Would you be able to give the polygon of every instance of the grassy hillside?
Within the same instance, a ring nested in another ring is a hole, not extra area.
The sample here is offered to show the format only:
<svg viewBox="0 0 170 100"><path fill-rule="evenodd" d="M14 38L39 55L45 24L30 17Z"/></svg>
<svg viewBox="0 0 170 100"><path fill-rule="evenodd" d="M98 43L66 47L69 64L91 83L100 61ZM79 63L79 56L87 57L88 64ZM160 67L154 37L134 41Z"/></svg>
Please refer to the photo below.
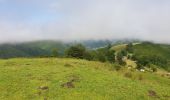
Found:
<svg viewBox="0 0 170 100"><path fill-rule="evenodd" d="M157 55L170 60L170 45L159 44L147 43L141 43L143 44L134 45L134 52L135 54L140 56L141 55L149 55L147 56Z"/></svg>
<svg viewBox="0 0 170 100"><path fill-rule="evenodd" d="M142 59L144 61L148 60L149 61L149 60L153 62L149 62L151 63L153 63L157 65L157 67L160 67L170 71L170 45L162 44L156 44L148 42L144 42L142 43L133 43L133 53L132 53L135 57L137 59ZM118 44L120 45L116 45L111 48L112 49L116 51L117 52L121 52L119 51L124 50L126 49L126 45L128 44ZM126 62L129 63L129 61ZM169 63L166 63L167 62Z"/></svg>
<svg viewBox="0 0 170 100"><path fill-rule="evenodd" d="M102 63L93 61L89 61L63 58L63 59L52 58L30 59L22 59L16 58L18 59L0 60L0 99L3 100L157 100L161 99L162 100L166 100L170 99L170 81L168 78L155 73L132 71L126 69L122 69L118 71L114 70L116 65L112 65L108 63Z"/></svg>
<svg viewBox="0 0 170 100"><path fill-rule="evenodd" d="M155 44L146 42L146 43L139 44L134 46L133 49L134 47L134 55L135 55L137 59L141 59L141 57L144 61L146 59L150 59L154 62L156 62L155 64L159 67L163 68L170 71L170 62L169 64L170 58L170 45L159 44Z"/></svg>

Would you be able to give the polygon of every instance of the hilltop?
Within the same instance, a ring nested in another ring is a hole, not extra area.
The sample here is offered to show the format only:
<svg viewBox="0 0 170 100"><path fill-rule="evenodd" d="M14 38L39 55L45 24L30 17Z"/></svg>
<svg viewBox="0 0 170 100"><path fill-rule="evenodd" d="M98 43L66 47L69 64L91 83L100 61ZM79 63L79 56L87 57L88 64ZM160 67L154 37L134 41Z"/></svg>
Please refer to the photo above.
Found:
<svg viewBox="0 0 170 100"><path fill-rule="evenodd" d="M133 63L134 61L138 61L139 62L143 64L145 66L147 66L147 63L150 63L156 65L156 67L161 68L163 68L167 70L170 70L170 45L166 44L157 44L149 42L143 42L139 43L133 43L132 50L133 48L133 52L128 55L132 55L131 59L126 61L128 62L126 63L129 63L129 61ZM120 44L118 45L114 45L111 49L115 50L116 52L116 53L126 50L126 48L128 44ZM131 60L135 60L133 61Z"/></svg>
<svg viewBox="0 0 170 100"><path fill-rule="evenodd" d="M77 59L62 58L42 58L22 59L18 58L16 59L0 60L0 87L1 91L0 95L0 99L5 100L3 99L10 100L28 100L32 99L36 100L43 99L52 100L50 99L69 100L85 100L83 99L90 100L114 100L112 99L119 100L117 99L126 100L155 100L159 99L166 100L170 99L170 89L169 84L170 86L170 81L166 75L166 73L156 73L144 72L129 70L125 68L119 70L115 70L117 65L108 63L104 63L93 61L89 61Z"/></svg>

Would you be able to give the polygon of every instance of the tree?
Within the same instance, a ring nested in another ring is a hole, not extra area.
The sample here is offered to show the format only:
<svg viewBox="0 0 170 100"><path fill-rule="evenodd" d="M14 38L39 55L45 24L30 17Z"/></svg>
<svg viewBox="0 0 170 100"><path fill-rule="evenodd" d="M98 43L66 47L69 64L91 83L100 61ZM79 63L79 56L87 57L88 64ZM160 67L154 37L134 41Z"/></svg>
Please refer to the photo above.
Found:
<svg viewBox="0 0 170 100"><path fill-rule="evenodd" d="M94 59L94 55L93 57L92 52L89 51L85 51L83 57L84 59L89 60L90 60L90 61Z"/></svg>
<svg viewBox="0 0 170 100"><path fill-rule="evenodd" d="M117 60L120 65L126 65L126 63L127 62L123 61L123 57L124 57L122 53L123 52L118 52L117 55Z"/></svg>
<svg viewBox="0 0 170 100"><path fill-rule="evenodd" d="M86 49L83 45L79 44L75 45L74 45L70 47L67 51L66 56L70 57L83 59L84 57L84 56Z"/></svg>
<svg viewBox="0 0 170 100"><path fill-rule="evenodd" d="M122 57L123 56L127 56L127 51L125 50L121 50Z"/></svg>
<svg viewBox="0 0 170 100"><path fill-rule="evenodd" d="M107 48L109 51L112 46L110 42L108 42Z"/></svg>
<svg viewBox="0 0 170 100"><path fill-rule="evenodd" d="M115 61L115 51L113 50L108 50L107 54L106 55L107 60L111 63L114 63Z"/></svg>
<svg viewBox="0 0 170 100"><path fill-rule="evenodd" d="M52 57L57 57L59 55L58 50L57 48L56 48L52 50Z"/></svg>
<svg viewBox="0 0 170 100"><path fill-rule="evenodd" d="M106 62L106 57L103 53L99 52L97 53L98 55L97 56L98 60L102 62Z"/></svg>
<svg viewBox="0 0 170 100"><path fill-rule="evenodd" d="M132 43L128 43L130 44L126 45L126 49L129 53L133 53L133 44Z"/></svg>

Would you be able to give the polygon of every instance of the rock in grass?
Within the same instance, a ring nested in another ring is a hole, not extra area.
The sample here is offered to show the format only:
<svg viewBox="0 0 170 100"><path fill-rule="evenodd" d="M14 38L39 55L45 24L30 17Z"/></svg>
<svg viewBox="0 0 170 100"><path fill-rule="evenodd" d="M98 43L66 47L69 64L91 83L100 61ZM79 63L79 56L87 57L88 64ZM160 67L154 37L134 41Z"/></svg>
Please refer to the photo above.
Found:
<svg viewBox="0 0 170 100"><path fill-rule="evenodd" d="M75 88L75 84L74 86L73 81L68 81L70 82L67 82L61 85L62 87L69 88Z"/></svg>
<svg viewBox="0 0 170 100"><path fill-rule="evenodd" d="M44 90L48 90L50 88L47 86L40 86L38 89Z"/></svg>

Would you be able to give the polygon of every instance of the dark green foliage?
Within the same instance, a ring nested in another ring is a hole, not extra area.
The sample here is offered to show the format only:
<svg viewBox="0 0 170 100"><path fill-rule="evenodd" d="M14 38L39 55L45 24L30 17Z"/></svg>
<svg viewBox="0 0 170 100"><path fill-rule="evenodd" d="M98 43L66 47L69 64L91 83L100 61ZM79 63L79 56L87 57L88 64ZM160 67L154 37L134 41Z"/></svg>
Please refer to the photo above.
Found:
<svg viewBox="0 0 170 100"><path fill-rule="evenodd" d="M110 43L108 43L107 47L108 51L112 46Z"/></svg>
<svg viewBox="0 0 170 100"><path fill-rule="evenodd" d="M122 57L123 56L127 56L127 51L125 50L121 50Z"/></svg>
<svg viewBox="0 0 170 100"><path fill-rule="evenodd" d="M132 53L133 53L133 44L132 43L128 43L130 44L126 45L126 48L127 52Z"/></svg>
<svg viewBox="0 0 170 100"><path fill-rule="evenodd" d="M66 56L69 57L78 58L83 59L86 51L86 49L83 45L79 44L75 45L74 45L69 48L66 52Z"/></svg>
<svg viewBox="0 0 170 100"><path fill-rule="evenodd" d="M156 44L155 44L148 42L144 42L144 43L133 46L134 50L134 56L132 58L133 60L137 60L138 62L139 63L143 65L144 66L148 65L149 64L153 64L168 70L169 68L170 70L170 64L168 64L168 60L170 60L170 45Z"/></svg>
<svg viewBox="0 0 170 100"><path fill-rule="evenodd" d="M56 48L55 47L52 51L52 57L56 57L59 56L58 49Z"/></svg>
<svg viewBox="0 0 170 100"><path fill-rule="evenodd" d="M57 41L37 41L35 42L20 43L14 44L1 44L0 47L0 58L6 58L23 57L49 57L53 55L53 49L57 48L58 50L58 55L61 56L65 53L63 52L67 47L65 46L67 45Z"/></svg>
<svg viewBox="0 0 170 100"><path fill-rule="evenodd" d="M117 57L116 57L119 64L122 65L126 65L126 63L127 62L123 61L123 57L124 57L122 52L118 52L117 55Z"/></svg>
<svg viewBox="0 0 170 100"><path fill-rule="evenodd" d="M108 52L106 54L106 58L110 63L114 63L115 61L115 51L113 50L108 50Z"/></svg>
<svg viewBox="0 0 170 100"><path fill-rule="evenodd" d="M156 55L152 56L136 56L137 58L136 59L138 63L144 66L146 66L150 64L153 64L159 66L163 68L167 66L167 60L161 57L162 56L157 56Z"/></svg>
<svg viewBox="0 0 170 100"><path fill-rule="evenodd" d="M97 59L102 62L106 62L106 58L104 54L100 52L99 52L97 56Z"/></svg>
<svg viewBox="0 0 170 100"><path fill-rule="evenodd" d="M138 62L136 63L137 65L136 69L141 70L139 69L144 69L144 66Z"/></svg>
<svg viewBox="0 0 170 100"><path fill-rule="evenodd" d="M44 56L48 54L46 51L36 47L33 48L28 46L22 45L17 45L7 44L3 44L5 45L1 45L0 48L0 58L6 58L21 57L31 57Z"/></svg>
<svg viewBox="0 0 170 100"><path fill-rule="evenodd" d="M94 56L93 56L92 52L88 51L85 51L83 57L84 55L84 59L92 61L90 60L94 60Z"/></svg>

